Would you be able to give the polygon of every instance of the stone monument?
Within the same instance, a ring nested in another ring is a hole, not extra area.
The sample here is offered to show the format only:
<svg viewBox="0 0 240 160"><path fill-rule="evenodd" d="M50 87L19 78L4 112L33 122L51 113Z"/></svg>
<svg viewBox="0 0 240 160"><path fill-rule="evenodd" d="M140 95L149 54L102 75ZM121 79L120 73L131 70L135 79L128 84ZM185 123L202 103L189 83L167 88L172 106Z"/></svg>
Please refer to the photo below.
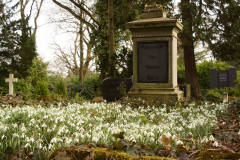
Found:
<svg viewBox="0 0 240 160"><path fill-rule="evenodd" d="M6 77L5 82L9 82L9 94L7 95L13 95L13 82L17 82L17 78L12 78L14 77L13 74L9 74L9 78L7 78Z"/></svg>
<svg viewBox="0 0 240 160"><path fill-rule="evenodd" d="M237 82L233 82L237 79L237 69L234 67L230 67L229 70L219 70L218 72L216 68L212 68L209 70L210 74L210 89L219 88L217 89L228 87L236 87L234 86L238 83Z"/></svg>
<svg viewBox="0 0 240 160"><path fill-rule="evenodd" d="M148 5L142 14L142 19L126 23L126 27L130 30L132 34L133 46L133 87L129 94L136 98L140 98L147 101L150 105L152 101L160 101L164 104L167 100L174 99L180 99L182 95L182 91L179 90L177 82L177 41L178 37L177 34L182 30L183 26L177 19L170 18L166 18L166 14L164 10L161 5Z"/></svg>

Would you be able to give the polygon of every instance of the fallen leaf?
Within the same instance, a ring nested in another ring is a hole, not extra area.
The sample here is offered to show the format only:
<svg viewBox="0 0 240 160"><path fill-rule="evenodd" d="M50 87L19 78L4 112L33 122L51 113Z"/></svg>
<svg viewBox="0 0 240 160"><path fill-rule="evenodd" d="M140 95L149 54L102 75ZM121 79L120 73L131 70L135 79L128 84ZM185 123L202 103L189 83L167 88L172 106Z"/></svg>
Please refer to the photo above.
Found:
<svg viewBox="0 0 240 160"><path fill-rule="evenodd" d="M184 148L188 151L190 148L190 146L186 145L182 147Z"/></svg>
<svg viewBox="0 0 240 160"><path fill-rule="evenodd" d="M231 117L231 119L236 119L236 116L232 116L234 117Z"/></svg>
<svg viewBox="0 0 240 160"><path fill-rule="evenodd" d="M168 138L164 135L163 134L161 139L160 139L163 144L163 146L169 146L167 145L171 146L172 138L170 138L172 137Z"/></svg>
<svg viewBox="0 0 240 160"><path fill-rule="evenodd" d="M166 146L166 147L162 154L165 158L166 157L169 155L171 148L170 146Z"/></svg>

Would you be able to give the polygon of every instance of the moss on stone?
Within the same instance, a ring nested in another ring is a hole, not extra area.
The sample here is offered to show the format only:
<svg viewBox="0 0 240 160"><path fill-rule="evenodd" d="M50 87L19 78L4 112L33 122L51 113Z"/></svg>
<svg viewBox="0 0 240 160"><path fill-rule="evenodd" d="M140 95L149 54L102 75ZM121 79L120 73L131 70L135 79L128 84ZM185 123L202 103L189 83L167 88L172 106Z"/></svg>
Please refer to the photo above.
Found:
<svg viewBox="0 0 240 160"><path fill-rule="evenodd" d="M203 151L199 153L196 160L208 160L215 159L213 160L218 159L240 159L240 153L223 153L215 152Z"/></svg>
<svg viewBox="0 0 240 160"><path fill-rule="evenodd" d="M47 160L53 159L58 160L66 160L84 159L88 157L90 158L91 157L96 160L109 160L113 159L118 160L141 160L139 159L146 160L162 160L166 159L165 157L161 157L145 156L135 156L119 151L107 151L107 149L105 148L87 148L83 149L79 147L75 146L70 146L72 147L63 147L55 149L52 153L50 153L46 159ZM166 158L169 160L174 160L176 159L170 158Z"/></svg>

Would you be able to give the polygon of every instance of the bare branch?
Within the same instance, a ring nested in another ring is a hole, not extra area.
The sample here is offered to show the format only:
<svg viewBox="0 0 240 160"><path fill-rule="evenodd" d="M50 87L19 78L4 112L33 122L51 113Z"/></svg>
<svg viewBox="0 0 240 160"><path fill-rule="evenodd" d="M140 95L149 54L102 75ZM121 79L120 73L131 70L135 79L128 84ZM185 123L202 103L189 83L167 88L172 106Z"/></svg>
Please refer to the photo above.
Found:
<svg viewBox="0 0 240 160"><path fill-rule="evenodd" d="M96 23L97 23L98 26L100 26L100 25L97 19L89 12L80 4L77 3L73 0L68 0L70 1L76 6L84 11L87 15L91 17L92 20Z"/></svg>
<svg viewBox="0 0 240 160"><path fill-rule="evenodd" d="M95 30L95 28L92 24L88 22L84 19L83 19L78 15L74 12L68 7L62 4L55 0L53 0L53 2L62 8L66 10L70 13L76 18L87 25L88 26L92 29Z"/></svg>

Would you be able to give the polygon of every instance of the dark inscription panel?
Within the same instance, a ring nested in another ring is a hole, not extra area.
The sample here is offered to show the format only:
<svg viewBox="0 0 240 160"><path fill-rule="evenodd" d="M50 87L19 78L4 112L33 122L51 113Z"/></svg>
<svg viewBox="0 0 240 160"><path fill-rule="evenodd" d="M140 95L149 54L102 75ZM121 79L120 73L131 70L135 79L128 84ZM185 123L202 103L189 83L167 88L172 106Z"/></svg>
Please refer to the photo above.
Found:
<svg viewBox="0 0 240 160"><path fill-rule="evenodd" d="M108 79L104 79L102 83L102 94L103 98L107 100L107 102L112 102L116 100L119 100L122 96L121 92L120 94L119 86L123 81L126 86L126 92L130 91L130 89L131 89L133 85L132 80L131 78L106 78Z"/></svg>
<svg viewBox="0 0 240 160"><path fill-rule="evenodd" d="M160 41L156 42L139 42L138 45L138 83L168 83L168 41Z"/></svg>
<svg viewBox="0 0 240 160"><path fill-rule="evenodd" d="M227 70L221 70L223 71L218 71L218 87L220 88L229 87L229 71Z"/></svg>

